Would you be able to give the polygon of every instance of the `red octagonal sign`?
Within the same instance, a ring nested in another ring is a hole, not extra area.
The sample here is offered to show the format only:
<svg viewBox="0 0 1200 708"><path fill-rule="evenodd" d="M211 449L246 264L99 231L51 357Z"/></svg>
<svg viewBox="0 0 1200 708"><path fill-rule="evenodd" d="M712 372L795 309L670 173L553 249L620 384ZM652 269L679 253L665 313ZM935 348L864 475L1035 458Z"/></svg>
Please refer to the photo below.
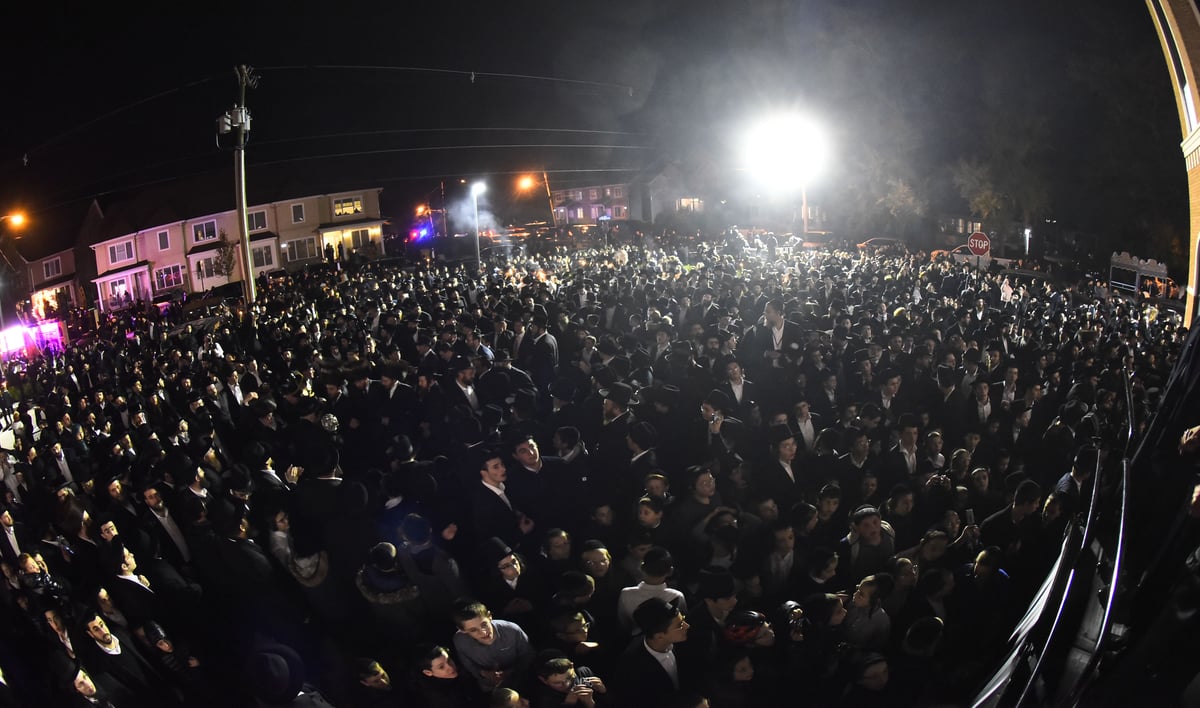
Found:
<svg viewBox="0 0 1200 708"><path fill-rule="evenodd" d="M967 245L972 254L978 256L984 256L989 254L991 242L989 236L981 232L976 232L971 234L967 241Z"/></svg>

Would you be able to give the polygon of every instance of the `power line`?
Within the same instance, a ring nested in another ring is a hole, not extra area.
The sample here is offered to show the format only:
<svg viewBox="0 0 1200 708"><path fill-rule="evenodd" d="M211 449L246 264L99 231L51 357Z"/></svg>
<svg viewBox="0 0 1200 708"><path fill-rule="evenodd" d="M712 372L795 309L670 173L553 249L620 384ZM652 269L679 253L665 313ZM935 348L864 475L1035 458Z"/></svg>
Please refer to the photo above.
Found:
<svg viewBox="0 0 1200 708"><path fill-rule="evenodd" d="M570 78L499 72L472 71L427 67L406 67L371 65L286 65L261 68L260 71L328 70L339 71L380 71L455 75L469 77L473 83L478 77L514 79L582 85L619 90L633 96L633 87L627 85ZM209 82L224 75L213 74L145 97L111 110L94 118L74 126L43 141L25 151L25 158L51 146L96 124L139 106L159 99ZM617 132L595 131L596 134L632 134ZM565 130L561 132L576 132Z"/></svg>
<svg viewBox="0 0 1200 708"><path fill-rule="evenodd" d="M256 162L252 163L253 167L288 163L301 161L365 156L381 154L441 151L452 151L478 149L532 149L536 148L557 149L577 148L592 149L645 150L656 149L648 146L625 145L575 144L492 144L488 145L457 145L399 148L324 154Z"/></svg>
<svg viewBox="0 0 1200 708"><path fill-rule="evenodd" d="M423 67L368 65L287 65L274 67L259 67L260 71L330 70L345 71L381 71L392 72L442 74L468 77L473 84L479 77L529 80L590 86L602 88L617 89L631 97L635 94L632 86L620 84L568 78L500 72L490 72Z"/></svg>
<svg viewBox="0 0 1200 708"><path fill-rule="evenodd" d="M211 75L170 89L169 89L135 101L107 112L58 134L27 150L26 155L32 154L56 143L97 123L122 113L133 108L158 99L209 82L218 76Z"/></svg>
<svg viewBox="0 0 1200 708"><path fill-rule="evenodd" d="M131 191L153 186L192 178L213 173L225 171L225 166L206 170L201 170L182 175L177 175L114 188L60 201L33 211L34 215L49 212L73 204L117 193ZM505 176L525 174L530 170L490 170L486 172L459 172L421 175L410 175L388 178L363 178L374 183L407 182L425 180L460 178L470 179L501 175ZM643 167L629 168L564 168L543 170L546 174L555 175L584 174L627 173L641 172Z"/></svg>
<svg viewBox="0 0 1200 708"><path fill-rule="evenodd" d="M555 149L570 148L651 150L655 148L644 146L587 144L493 144L491 145L459 145L400 148L311 155L252 162L250 166L254 167L284 164L314 160L364 156L392 153L447 151L454 151L474 149L544 148ZM215 153L199 153L189 156L160 162L110 175L104 181L109 182L127 175L148 171L176 164L214 157ZM154 184L179 178L208 173L213 170L203 170L182 175L141 183L128 188L122 187L96 193L96 196Z"/></svg>
<svg viewBox="0 0 1200 708"><path fill-rule="evenodd" d="M608 131L561 128L474 128L426 128L368 131L324 134L320 135L255 142L257 146L264 146L293 143L308 140L317 140L344 137L369 136L395 133L450 132L535 132L610 135L640 136L644 134L621 131ZM107 175L105 181L110 181L124 176L212 157L214 153L204 152L165 160Z"/></svg>
<svg viewBox="0 0 1200 708"><path fill-rule="evenodd" d="M396 134L444 133L491 132L546 133L557 133L622 136L644 136L644 134L626 131L616 131L560 128L468 127L466 128L428 128L394 129L335 133L287 138L265 141L255 141L257 146L281 144L311 140Z"/></svg>

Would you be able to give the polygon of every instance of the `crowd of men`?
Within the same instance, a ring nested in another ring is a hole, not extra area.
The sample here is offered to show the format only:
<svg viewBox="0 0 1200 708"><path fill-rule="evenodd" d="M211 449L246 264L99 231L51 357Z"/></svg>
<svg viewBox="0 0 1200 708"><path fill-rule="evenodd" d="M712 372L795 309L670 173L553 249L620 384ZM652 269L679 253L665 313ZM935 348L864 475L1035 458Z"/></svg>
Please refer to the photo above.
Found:
<svg viewBox="0 0 1200 708"><path fill-rule="evenodd" d="M0 545L0 705L156 706L875 706L955 703L976 689L1056 555L1065 526L1089 503L1095 471L1118 460L1126 419L1144 426L1187 332L1169 317L1050 277L1021 279L921 255L763 248L733 233L684 249L644 244L463 265L385 263L297 272L264 286L252 308L234 304L191 324L134 308L107 316L95 337L64 352L5 362L0 411L13 442L0 457L4 499Z"/></svg>

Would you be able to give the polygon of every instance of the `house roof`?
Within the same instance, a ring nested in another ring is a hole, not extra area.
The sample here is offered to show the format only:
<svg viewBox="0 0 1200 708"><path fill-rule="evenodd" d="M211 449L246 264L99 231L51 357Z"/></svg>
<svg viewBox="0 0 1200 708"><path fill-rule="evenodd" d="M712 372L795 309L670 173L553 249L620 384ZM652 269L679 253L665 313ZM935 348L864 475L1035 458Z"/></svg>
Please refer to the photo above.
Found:
<svg viewBox="0 0 1200 708"><path fill-rule="evenodd" d="M331 222L319 224L317 228L320 231L331 230L336 229L341 230L354 226L380 223L386 221L384 218L365 217L357 219L346 221Z"/></svg>
<svg viewBox="0 0 1200 708"><path fill-rule="evenodd" d="M259 231L249 235L249 241L253 242L270 239L277 239L279 235L271 231Z"/></svg>
<svg viewBox="0 0 1200 708"><path fill-rule="evenodd" d="M192 177L154 186L135 193L111 195L97 200L103 219L86 236L89 245L165 224L235 210L231 175L222 171ZM326 174L307 175L275 166L249 167L247 177L247 204L253 206L317 195L338 194L349 191L368 191L360 184L344 184Z"/></svg>
<svg viewBox="0 0 1200 708"><path fill-rule="evenodd" d="M43 290L57 286L71 281L75 279L76 275L74 272L66 273L50 280L35 284L35 290Z"/></svg>
<svg viewBox="0 0 1200 708"><path fill-rule="evenodd" d="M191 249L186 253L189 256L196 254L215 250L221 248L224 244L223 240L218 239L208 243Z"/></svg>
<svg viewBox="0 0 1200 708"><path fill-rule="evenodd" d="M98 275L93 281L101 280L110 278L113 276L122 274L127 272L131 272L147 268L150 262L147 260L143 260L129 266L114 270L107 271Z"/></svg>
<svg viewBox="0 0 1200 708"><path fill-rule="evenodd" d="M231 176L227 170L216 172L179 179L134 191L117 192L28 213L28 221L20 230L4 229L3 233L16 236L5 240L4 246L30 264L60 252L88 246L155 227L233 210L235 206ZM380 187L364 187L361 180L342 180L325 172L298 171L281 165L259 166L250 165L247 178L247 201L252 206L305 197L369 191ZM252 240L270 238L265 232L252 235Z"/></svg>

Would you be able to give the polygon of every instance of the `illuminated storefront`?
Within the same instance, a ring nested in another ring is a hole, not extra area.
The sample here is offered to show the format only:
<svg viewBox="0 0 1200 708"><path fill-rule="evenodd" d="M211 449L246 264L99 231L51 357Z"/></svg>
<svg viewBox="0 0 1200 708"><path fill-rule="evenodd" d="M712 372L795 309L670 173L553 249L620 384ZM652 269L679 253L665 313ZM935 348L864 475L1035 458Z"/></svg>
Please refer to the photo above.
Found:
<svg viewBox="0 0 1200 708"><path fill-rule="evenodd" d="M67 309L75 305L74 289L69 281L64 284L53 287L44 288L33 293L30 298L30 311L35 318L40 321L48 318L57 316Z"/></svg>
<svg viewBox="0 0 1200 708"><path fill-rule="evenodd" d="M14 358L31 357L40 352L63 352L69 342L65 325L60 320L50 320L30 326L18 325L0 331L0 358L6 361Z"/></svg>

